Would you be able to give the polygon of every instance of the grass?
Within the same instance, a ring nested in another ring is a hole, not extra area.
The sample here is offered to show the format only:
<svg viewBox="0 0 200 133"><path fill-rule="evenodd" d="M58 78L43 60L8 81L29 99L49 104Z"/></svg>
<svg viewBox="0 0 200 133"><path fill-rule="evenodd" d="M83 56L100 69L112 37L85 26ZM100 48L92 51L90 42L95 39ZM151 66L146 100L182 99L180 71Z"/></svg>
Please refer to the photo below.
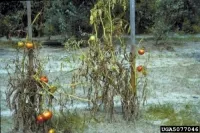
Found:
<svg viewBox="0 0 200 133"><path fill-rule="evenodd" d="M77 111L78 110L75 110L71 111L67 111L61 114L62 113L58 113L60 112L54 113L54 117L51 120L53 127L51 127L57 130L55 131L58 131L70 133L82 133L86 131L89 126L96 126L98 123L103 122L103 118L104 117L100 116L97 118L95 118L90 115L89 116L89 112L81 110Z"/></svg>
<svg viewBox="0 0 200 133"><path fill-rule="evenodd" d="M148 108L146 112L146 115L145 115L147 119L154 120L165 119L170 117L174 117L176 114L176 113L172 105L168 104L164 104L166 105L153 105Z"/></svg>
<svg viewBox="0 0 200 133"><path fill-rule="evenodd" d="M57 131L68 132L70 133L73 132L81 133L84 132L85 128L87 128L87 126L86 122L87 118L78 114L77 112L72 112L68 111L61 115L60 113L55 114L53 118L52 119L52 124Z"/></svg>
<svg viewBox="0 0 200 133"><path fill-rule="evenodd" d="M200 125L200 117L198 113L198 109L197 109L196 105L188 104L184 105L183 104L184 108L178 111L175 110L172 104L165 104L163 105L151 105L146 111L144 116L146 120L155 121L159 120L163 122L161 123L164 125L170 125L181 126L185 125L190 126Z"/></svg>

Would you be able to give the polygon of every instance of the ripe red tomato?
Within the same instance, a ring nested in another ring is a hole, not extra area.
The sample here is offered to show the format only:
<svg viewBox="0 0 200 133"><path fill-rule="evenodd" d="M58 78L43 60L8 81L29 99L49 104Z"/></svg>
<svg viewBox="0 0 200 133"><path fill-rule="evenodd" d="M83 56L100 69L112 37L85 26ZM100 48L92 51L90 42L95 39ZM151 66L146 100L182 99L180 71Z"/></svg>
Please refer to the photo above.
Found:
<svg viewBox="0 0 200 133"><path fill-rule="evenodd" d="M37 118L36 118L38 123L40 123L44 122L44 117L42 115L38 115Z"/></svg>
<svg viewBox="0 0 200 133"><path fill-rule="evenodd" d="M44 111L42 114L42 115L44 119L44 120L48 120L51 119L52 115L53 115L51 111L47 110L48 111Z"/></svg>
<svg viewBox="0 0 200 133"><path fill-rule="evenodd" d="M140 66L137 67L138 72L141 72L143 68L144 67L140 65Z"/></svg>
<svg viewBox="0 0 200 133"><path fill-rule="evenodd" d="M51 129L47 132L50 133L56 133L55 129Z"/></svg>
<svg viewBox="0 0 200 133"><path fill-rule="evenodd" d="M45 76L41 76L40 79L41 83L42 82L48 83L48 78Z"/></svg>
<svg viewBox="0 0 200 133"><path fill-rule="evenodd" d="M138 52L141 56L142 55L146 52L145 51L144 49L140 49L139 51L138 49Z"/></svg>
<svg viewBox="0 0 200 133"><path fill-rule="evenodd" d="M26 43L26 48L30 49L34 47L33 43L29 42Z"/></svg>

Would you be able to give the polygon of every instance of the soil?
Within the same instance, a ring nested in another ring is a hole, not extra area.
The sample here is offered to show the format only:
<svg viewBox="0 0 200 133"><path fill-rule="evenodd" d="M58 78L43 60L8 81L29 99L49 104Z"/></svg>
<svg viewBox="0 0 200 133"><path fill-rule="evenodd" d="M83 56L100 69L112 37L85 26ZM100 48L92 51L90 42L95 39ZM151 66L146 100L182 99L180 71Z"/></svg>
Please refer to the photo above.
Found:
<svg viewBox="0 0 200 133"><path fill-rule="evenodd" d="M185 42L179 45L175 44L171 44L163 46L154 46L152 41L146 41L141 44L148 50L144 55L138 57L137 61L137 65L144 63L148 55L150 54L150 58L147 67L147 84L148 96L144 108L152 104L162 104L169 103L174 105L177 109L182 107L184 104L189 103L196 106L199 111L198 114L193 114L199 116L200 114L200 42ZM48 62L45 67L45 71L49 78L50 82L59 82L64 90L67 86L65 84L70 83L70 79L71 75L68 71L72 70L79 65L79 62L70 64L62 61L65 57L72 57L72 53L66 52L65 48L59 48L44 46L41 50L40 55L41 59L43 59L47 61L47 57L49 57ZM103 122L93 125L89 125L88 129L86 129L85 133L160 133L160 129L159 127L163 122L147 121L141 118L135 123L128 123L122 120L120 114L115 115L116 121L113 123ZM8 63L12 66L12 59L14 59L16 54L14 49L0 45L0 75L1 97L1 133L8 133L12 126L11 113L6 105L5 93L7 86L8 77L5 68ZM86 104L77 102L73 107L84 108ZM119 106L120 103L117 101L121 100L116 96L116 106ZM83 91L77 91L77 93L81 95ZM139 84L138 90L139 93L141 88ZM75 53L80 54L79 50L74 52ZM63 68L61 68L61 63L63 63ZM87 48L82 49L87 51ZM128 63L124 65L128 65Z"/></svg>

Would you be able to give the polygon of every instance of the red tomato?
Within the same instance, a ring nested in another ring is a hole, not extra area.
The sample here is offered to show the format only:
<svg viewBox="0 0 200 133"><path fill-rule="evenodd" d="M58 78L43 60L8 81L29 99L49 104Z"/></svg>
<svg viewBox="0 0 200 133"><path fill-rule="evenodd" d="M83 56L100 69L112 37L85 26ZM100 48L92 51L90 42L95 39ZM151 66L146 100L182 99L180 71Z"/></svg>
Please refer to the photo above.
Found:
<svg viewBox="0 0 200 133"><path fill-rule="evenodd" d="M42 82L48 83L48 78L45 76L41 76L40 79L41 83Z"/></svg>
<svg viewBox="0 0 200 133"><path fill-rule="evenodd" d="M144 49L140 49L139 51L138 49L138 52L141 56L142 55L146 52L145 51Z"/></svg>
<svg viewBox="0 0 200 133"><path fill-rule="evenodd" d="M140 66L137 67L138 72L141 72L143 68L144 67L140 65Z"/></svg>
<svg viewBox="0 0 200 133"><path fill-rule="evenodd" d="M37 118L36 118L38 123L40 123L44 122L44 117L42 115L38 115Z"/></svg>
<svg viewBox="0 0 200 133"><path fill-rule="evenodd" d="M47 120L51 119L52 115L53 115L51 111L46 111L42 113L42 115L45 121L46 120Z"/></svg>

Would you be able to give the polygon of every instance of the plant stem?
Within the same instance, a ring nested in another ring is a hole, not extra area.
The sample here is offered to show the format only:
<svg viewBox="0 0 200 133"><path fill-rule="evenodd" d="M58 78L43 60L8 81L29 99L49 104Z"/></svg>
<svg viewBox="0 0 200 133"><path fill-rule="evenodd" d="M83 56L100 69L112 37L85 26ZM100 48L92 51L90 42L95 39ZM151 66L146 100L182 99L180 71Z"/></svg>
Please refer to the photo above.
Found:
<svg viewBox="0 0 200 133"><path fill-rule="evenodd" d="M109 14L110 28L110 43L112 46L112 36L113 28L112 17L111 8L110 10L111 6L111 1L109 0L109 11L108 9L109 13L107 14Z"/></svg>

